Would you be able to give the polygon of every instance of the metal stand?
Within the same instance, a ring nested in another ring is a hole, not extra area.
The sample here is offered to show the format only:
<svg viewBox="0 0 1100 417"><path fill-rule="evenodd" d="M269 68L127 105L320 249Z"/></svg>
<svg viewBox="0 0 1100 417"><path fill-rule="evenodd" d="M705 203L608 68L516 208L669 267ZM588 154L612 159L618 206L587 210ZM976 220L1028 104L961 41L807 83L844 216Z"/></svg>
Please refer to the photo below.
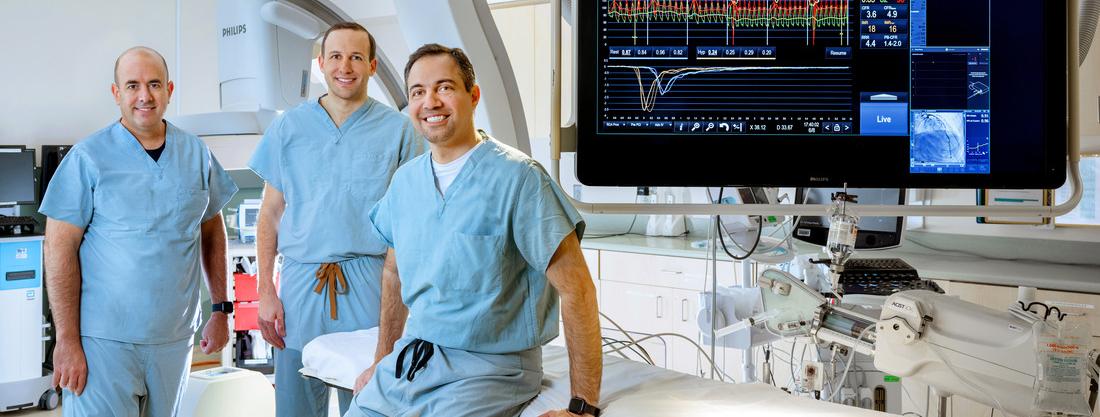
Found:
<svg viewBox="0 0 1100 417"><path fill-rule="evenodd" d="M742 374L743 382L755 382L755 368L753 351L750 340L750 346L742 351ZM743 288L752 288L752 263L749 259L741 260L741 275L740 286Z"/></svg>
<svg viewBox="0 0 1100 417"><path fill-rule="evenodd" d="M933 388L930 393L931 397L938 399L937 413L934 417L948 417L948 397L942 396Z"/></svg>

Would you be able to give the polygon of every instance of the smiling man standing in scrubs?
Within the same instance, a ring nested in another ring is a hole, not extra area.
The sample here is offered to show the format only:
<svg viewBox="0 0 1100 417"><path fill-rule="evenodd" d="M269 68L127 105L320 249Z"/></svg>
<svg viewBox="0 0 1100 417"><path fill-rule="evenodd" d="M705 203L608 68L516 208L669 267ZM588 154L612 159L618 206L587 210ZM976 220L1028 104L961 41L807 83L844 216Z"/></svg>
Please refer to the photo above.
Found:
<svg viewBox="0 0 1100 417"><path fill-rule="evenodd" d="M200 139L162 120L174 87L163 58L150 48L138 47L125 51L116 61L115 82L111 89L122 115L121 120L77 143L65 157L52 179L39 211L47 216L45 261L50 304L56 324L57 343L54 355L54 383L63 387L63 416L174 417L190 368L192 340L200 322L200 281L204 274L212 300L221 309L226 293L226 234L220 211L238 189ZM229 341L226 313L213 313L202 334L201 349L207 354L219 351Z"/></svg>
<svg viewBox="0 0 1100 417"><path fill-rule="evenodd" d="M328 85L328 94L287 111L269 127L248 165L266 181L257 232L260 304L259 323L265 340L280 349L275 355L276 414L281 417L319 417L327 415L329 389L323 383L303 378L298 372L302 365L302 349L311 339L324 334L370 328L378 325L382 267L386 244L373 236L369 210L385 191L396 168L422 152L422 142L405 116L368 96L368 79L376 72L375 43L369 32L357 23L336 24L325 33L318 62ZM278 293L273 279L276 254L283 256ZM346 410L352 396L340 392L341 410Z"/></svg>
<svg viewBox="0 0 1100 417"><path fill-rule="evenodd" d="M359 377L356 407L344 417L377 416L516 416L539 392L542 374L541 346L558 336L559 295L569 358L572 401L546 416L597 415L602 364L595 290L579 245L585 223L560 189L536 161L474 128L474 111L481 97L472 65L462 50L432 44L421 47L411 55L405 70L410 119L430 143L430 151L397 171L390 188L370 213L376 232L390 246L383 275L382 317L374 365Z"/></svg>

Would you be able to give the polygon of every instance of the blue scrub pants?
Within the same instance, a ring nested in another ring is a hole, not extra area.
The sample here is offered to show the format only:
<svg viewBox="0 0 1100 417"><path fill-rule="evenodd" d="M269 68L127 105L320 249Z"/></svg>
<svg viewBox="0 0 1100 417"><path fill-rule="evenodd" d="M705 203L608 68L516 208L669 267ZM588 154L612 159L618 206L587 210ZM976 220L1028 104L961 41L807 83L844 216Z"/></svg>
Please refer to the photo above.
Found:
<svg viewBox="0 0 1100 417"><path fill-rule="evenodd" d="M415 362L423 357L411 349L401 356L402 351L416 339L407 335L395 343L393 352L380 361L371 380L355 398L353 407L343 417L410 416L485 417L517 417L527 404L537 396L541 387L542 371L541 347L510 354L484 354L432 345L433 353L413 375L412 381L408 379L410 368L417 368ZM394 377L398 367L402 368L399 377ZM398 364L399 356L403 360Z"/></svg>
<svg viewBox="0 0 1100 417"><path fill-rule="evenodd" d="M328 412L330 388L320 381L302 376L298 371L302 366L302 351L287 348L283 350L276 351L274 359L276 372L275 376L276 416L317 416L324 417L328 416ZM351 404L352 393L342 390L338 390L339 409L341 413L346 412ZM293 370L284 372L280 369Z"/></svg>
<svg viewBox="0 0 1100 417"><path fill-rule="evenodd" d="M78 396L68 390L63 390L62 415L66 417L175 417L190 369L193 342L192 338L163 344L134 344L83 336L81 340L88 367L87 383L82 394Z"/></svg>
<svg viewBox="0 0 1100 417"><path fill-rule="evenodd" d="M338 263L348 283L348 292L337 296L338 319L331 320L328 289L320 295L313 291L317 281L315 274L322 264L312 263L301 263L285 258L281 269L279 297L283 305L286 324L286 349L275 352L275 369L276 417L327 417L329 388L319 381L303 377L299 372L302 367L302 350L309 341L321 335L338 332L349 332L378 326L380 312L382 256L364 256ZM351 394L342 392L339 397L341 414L347 410L351 402Z"/></svg>

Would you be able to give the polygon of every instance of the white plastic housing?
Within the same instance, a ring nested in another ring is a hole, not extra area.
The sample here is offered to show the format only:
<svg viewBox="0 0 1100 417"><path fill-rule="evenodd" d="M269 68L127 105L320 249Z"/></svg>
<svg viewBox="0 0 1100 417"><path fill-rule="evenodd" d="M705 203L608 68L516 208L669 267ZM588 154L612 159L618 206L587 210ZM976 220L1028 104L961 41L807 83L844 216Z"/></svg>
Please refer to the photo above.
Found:
<svg viewBox="0 0 1100 417"><path fill-rule="evenodd" d="M1033 385L1037 371L1035 344L1031 324L1004 311L998 311L949 296L923 290L900 292L889 297L883 307L876 336L874 363L876 368L887 373L916 380L928 384L941 396L957 395L995 407L1003 407L1005 412L1017 415L1029 415L1033 397ZM915 340L905 337L914 330L919 332Z"/></svg>
<svg viewBox="0 0 1100 417"><path fill-rule="evenodd" d="M269 0L219 0L217 7L218 61L221 111L285 110L303 101L308 93L310 62L315 38L304 38L265 21L262 11ZM291 5L280 4L280 10L287 12L295 7ZM268 7L270 16L272 7Z"/></svg>

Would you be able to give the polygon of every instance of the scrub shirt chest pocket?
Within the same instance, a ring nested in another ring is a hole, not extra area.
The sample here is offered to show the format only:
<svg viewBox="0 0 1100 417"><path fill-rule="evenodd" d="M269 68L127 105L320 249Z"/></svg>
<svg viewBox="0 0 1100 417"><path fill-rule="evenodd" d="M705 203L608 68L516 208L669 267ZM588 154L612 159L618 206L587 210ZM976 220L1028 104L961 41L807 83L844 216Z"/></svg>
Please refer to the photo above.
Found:
<svg viewBox="0 0 1100 417"><path fill-rule="evenodd" d="M103 173L94 191L93 204L96 209L96 217L102 220L96 223L110 231L143 231L165 216L167 209L164 204L158 204L158 178L154 175L142 172L120 171L109 171Z"/></svg>
<svg viewBox="0 0 1100 417"><path fill-rule="evenodd" d="M209 190L193 186L182 186L178 188L177 197L178 207L182 214L181 221L185 222L186 230L190 230L201 223L210 199Z"/></svg>
<svg viewBox="0 0 1100 417"><path fill-rule="evenodd" d="M356 152L352 157L351 169L345 174L348 180L346 184L347 190L351 195L368 200L372 202L378 200L385 192L392 174L396 168L396 162L395 155L391 152Z"/></svg>
<svg viewBox="0 0 1100 417"><path fill-rule="evenodd" d="M506 235L500 234L492 234L482 235L453 232L449 238L446 256L446 274L444 278L443 287L452 290L479 293L488 293L500 288L505 258L507 254Z"/></svg>
<svg viewBox="0 0 1100 417"><path fill-rule="evenodd" d="M197 231L205 214L210 200L209 179L211 172L200 166L189 170L181 166L165 178L159 185L160 191L165 197L165 201L174 201L173 216L170 217L171 221L178 222L177 227L186 234Z"/></svg>

